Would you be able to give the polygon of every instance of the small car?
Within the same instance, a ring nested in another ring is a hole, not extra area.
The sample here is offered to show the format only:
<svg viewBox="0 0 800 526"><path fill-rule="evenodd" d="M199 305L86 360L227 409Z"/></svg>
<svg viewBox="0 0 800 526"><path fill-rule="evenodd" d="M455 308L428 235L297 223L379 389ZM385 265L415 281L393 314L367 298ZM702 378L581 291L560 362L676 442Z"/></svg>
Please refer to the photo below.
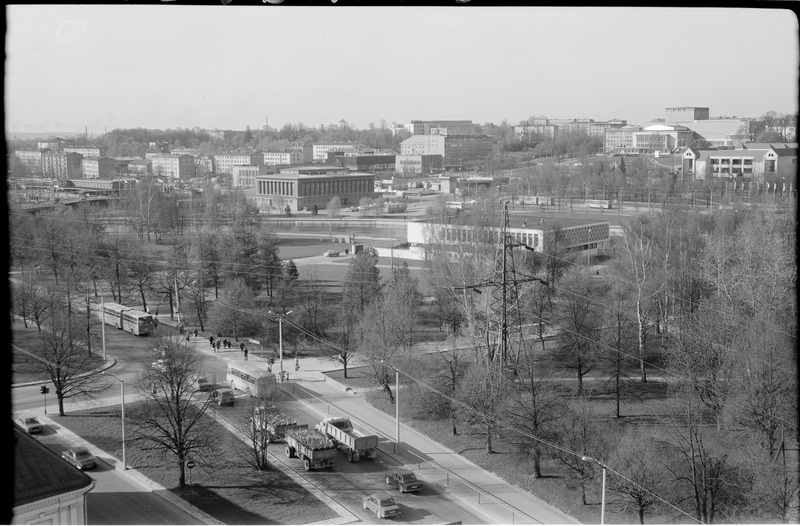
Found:
<svg viewBox="0 0 800 526"><path fill-rule="evenodd" d="M401 493L406 493L418 491L422 490L422 484L411 470L398 469L385 473L385 483L393 485L399 489Z"/></svg>
<svg viewBox="0 0 800 526"><path fill-rule="evenodd" d="M323 255L327 257L335 257L339 256L339 252L337 251L329 250L323 253Z"/></svg>
<svg viewBox="0 0 800 526"><path fill-rule="evenodd" d="M223 406L234 405L235 400L235 396L232 390L228 389L216 389L212 394L212 398L219 406Z"/></svg>
<svg viewBox="0 0 800 526"><path fill-rule="evenodd" d="M206 378L200 377L196 379L195 384L196 391L204 392L213 391L214 387L214 383L209 382Z"/></svg>
<svg viewBox="0 0 800 526"><path fill-rule="evenodd" d="M375 512L378 518L390 518L399 516L401 512L399 507L391 496L378 493L375 493L362 499L364 509L367 509Z"/></svg>
<svg viewBox="0 0 800 526"><path fill-rule="evenodd" d="M96 458L86 447L79 447L66 450L62 452L61 457L77 467L78 469L83 470L93 469L97 465Z"/></svg>
<svg viewBox="0 0 800 526"><path fill-rule="evenodd" d="M29 434L34 434L42 432L42 425L37 418L32 415L28 414L21 414L16 417L15 421Z"/></svg>

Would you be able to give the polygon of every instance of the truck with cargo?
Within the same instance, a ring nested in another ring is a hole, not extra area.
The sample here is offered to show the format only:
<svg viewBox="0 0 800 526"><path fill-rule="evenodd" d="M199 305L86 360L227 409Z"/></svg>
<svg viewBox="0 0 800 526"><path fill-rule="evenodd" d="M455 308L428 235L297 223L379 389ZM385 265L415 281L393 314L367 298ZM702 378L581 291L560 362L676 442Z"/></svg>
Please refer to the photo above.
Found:
<svg viewBox="0 0 800 526"><path fill-rule="evenodd" d="M354 428L349 418L345 417L328 417L317 424L316 429L330 438L337 447L346 453L349 462L356 462L364 458L371 460L377 458L378 444L379 439L377 435L368 435L360 432Z"/></svg>
<svg viewBox="0 0 800 526"><path fill-rule="evenodd" d="M251 424L256 431L268 433L271 442L278 442L283 440L286 430L296 428L307 428L307 424L299 424L292 418L281 412L261 406L257 406L254 410L254 414L251 418Z"/></svg>
<svg viewBox="0 0 800 526"><path fill-rule="evenodd" d="M285 431L284 437L286 444L285 453L288 458L292 458L297 457L303 460L305 470L309 471L312 469L327 468L333 466L337 451L335 444L325 435L315 430L304 427L295 427Z"/></svg>

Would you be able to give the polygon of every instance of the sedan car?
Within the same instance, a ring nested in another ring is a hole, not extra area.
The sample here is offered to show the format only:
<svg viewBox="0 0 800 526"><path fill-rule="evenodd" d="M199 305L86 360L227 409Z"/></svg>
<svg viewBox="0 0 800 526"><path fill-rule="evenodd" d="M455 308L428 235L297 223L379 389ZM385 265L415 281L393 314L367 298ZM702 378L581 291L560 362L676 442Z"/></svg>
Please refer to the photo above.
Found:
<svg viewBox="0 0 800 526"><path fill-rule="evenodd" d="M337 251L329 250L323 253L323 255L327 257L335 257L339 256L339 252Z"/></svg>
<svg viewBox="0 0 800 526"><path fill-rule="evenodd" d="M377 493L363 498L362 500L364 509L368 509L375 512L378 518L388 518L395 517L400 515L400 509L391 496Z"/></svg>
<svg viewBox="0 0 800 526"><path fill-rule="evenodd" d="M420 491L422 488L422 484L411 470L398 469L385 473L385 483L393 485L399 489L401 493L406 493Z"/></svg>
<svg viewBox="0 0 800 526"><path fill-rule="evenodd" d="M79 447L66 450L62 452L61 457L77 467L79 470L86 470L94 468L97 465L96 458L86 447Z"/></svg>
<svg viewBox="0 0 800 526"><path fill-rule="evenodd" d="M41 433L42 429L42 425L37 418L31 415L27 414L20 414L15 420L28 434L32 434Z"/></svg>

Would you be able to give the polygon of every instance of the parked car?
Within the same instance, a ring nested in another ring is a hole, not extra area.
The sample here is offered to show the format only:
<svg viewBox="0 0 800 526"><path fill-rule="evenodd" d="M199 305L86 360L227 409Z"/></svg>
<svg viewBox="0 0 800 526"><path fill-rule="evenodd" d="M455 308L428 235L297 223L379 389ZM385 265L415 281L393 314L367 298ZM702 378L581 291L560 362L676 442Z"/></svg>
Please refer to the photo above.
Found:
<svg viewBox="0 0 800 526"><path fill-rule="evenodd" d="M198 377L195 382L195 387L197 391L204 392L213 391L214 387L215 387L213 383L209 382L206 378L202 377Z"/></svg>
<svg viewBox="0 0 800 526"><path fill-rule="evenodd" d="M375 493L362 499L364 509L368 509L376 513L378 518L389 518L399 516L401 511L399 507L391 496L383 494Z"/></svg>
<svg viewBox="0 0 800 526"><path fill-rule="evenodd" d="M14 420L29 434L34 434L42 432L42 425L37 418L32 415L23 413L17 416Z"/></svg>
<svg viewBox="0 0 800 526"><path fill-rule="evenodd" d="M61 457L77 467L79 470L87 470L96 467L96 458L86 447L79 447L66 450L62 452Z"/></svg>
<svg viewBox="0 0 800 526"><path fill-rule="evenodd" d="M385 474L385 483L393 485L399 489L401 493L405 493L419 491L422 489L422 485L413 472L409 470L401 469L396 469Z"/></svg>
<svg viewBox="0 0 800 526"><path fill-rule="evenodd" d="M212 397L219 406L223 406L234 405L235 400L235 396L232 390L228 389L217 389L212 393Z"/></svg>
<svg viewBox="0 0 800 526"><path fill-rule="evenodd" d="M337 251L329 250L323 253L323 255L327 257L335 257L339 256L339 252Z"/></svg>

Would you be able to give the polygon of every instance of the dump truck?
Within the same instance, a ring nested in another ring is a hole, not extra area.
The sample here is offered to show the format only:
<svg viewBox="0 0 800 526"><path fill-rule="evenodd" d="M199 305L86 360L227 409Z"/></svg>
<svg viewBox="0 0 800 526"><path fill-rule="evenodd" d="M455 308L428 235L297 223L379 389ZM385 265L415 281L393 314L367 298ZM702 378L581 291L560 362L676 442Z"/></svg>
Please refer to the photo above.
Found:
<svg viewBox="0 0 800 526"><path fill-rule="evenodd" d="M356 430L348 417L328 417L317 424L316 429L331 439L337 448L345 452L349 462L356 462L364 458L371 460L377 458L378 439L378 435L367 435Z"/></svg>
<svg viewBox="0 0 800 526"><path fill-rule="evenodd" d="M307 424L298 424L295 420L281 412L271 412L266 408L257 406L254 410L254 415L251 419L251 425L254 425L257 431L266 431L269 435L270 442L278 442L283 440L286 430L294 428L307 428Z"/></svg>
<svg viewBox="0 0 800 526"><path fill-rule="evenodd" d="M313 429L309 429L306 427L294 427L286 430L284 437L286 444L285 452L288 458L299 458L303 460L305 470L309 471L313 469L327 468L333 466L337 451L335 444L325 435Z"/></svg>

